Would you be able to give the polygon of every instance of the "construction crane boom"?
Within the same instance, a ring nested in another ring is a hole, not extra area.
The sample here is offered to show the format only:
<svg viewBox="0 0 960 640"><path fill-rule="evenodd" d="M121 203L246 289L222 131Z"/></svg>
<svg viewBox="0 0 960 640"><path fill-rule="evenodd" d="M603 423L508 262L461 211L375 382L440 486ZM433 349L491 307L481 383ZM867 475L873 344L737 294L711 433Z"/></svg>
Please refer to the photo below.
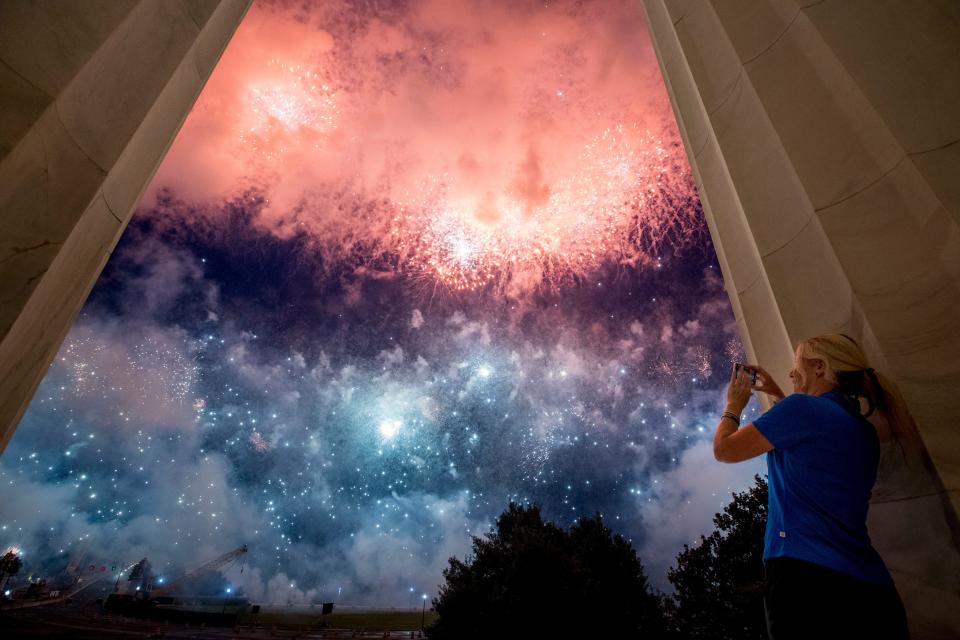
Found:
<svg viewBox="0 0 960 640"><path fill-rule="evenodd" d="M245 544L220 556L178 577L162 587L156 588L152 592L153 596L163 595L172 591L175 587L179 587L181 583L208 571L214 571L236 560L248 552L248 546Z"/></svg>

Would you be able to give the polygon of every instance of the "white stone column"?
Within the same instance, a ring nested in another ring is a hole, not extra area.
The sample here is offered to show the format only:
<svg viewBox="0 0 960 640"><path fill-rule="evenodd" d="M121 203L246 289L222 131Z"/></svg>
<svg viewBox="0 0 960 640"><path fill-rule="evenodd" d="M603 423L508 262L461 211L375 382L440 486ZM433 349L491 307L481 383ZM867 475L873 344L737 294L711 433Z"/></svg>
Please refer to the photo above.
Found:
<svg viewBox="0 0 960 640"><path fill-rule="evenodd" d="M923 441L907 451L909 465L898 464L895 451L886 452L869 519L871 536L894 575L907 606L915 638L947 638L960 628L960 363L960 4L943 0L642 0L650 31L690 161L736 317L749 356L764 364L785 387L795 342L823 332L845 332L858 338L876 368L892 375L904 393Z"/></svg>
<svg viewBox="0 0 960 640"><path fill-rule="evenodd" d="M137 203L252 0L23 0L0 3L0 451L4 449L34 392L120 236Z"/></svg>

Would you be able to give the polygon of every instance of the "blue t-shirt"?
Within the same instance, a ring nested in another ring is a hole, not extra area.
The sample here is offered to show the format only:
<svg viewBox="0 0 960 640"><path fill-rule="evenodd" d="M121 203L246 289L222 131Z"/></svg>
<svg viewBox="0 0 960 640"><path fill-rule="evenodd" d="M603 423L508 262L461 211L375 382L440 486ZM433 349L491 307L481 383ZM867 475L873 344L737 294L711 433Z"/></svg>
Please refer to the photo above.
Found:
<svg viewBox="0 0 960 640"><path fill-rule="evenodd" d="M820 396L797 393L786 397L752 423L775 447L767 455L769 486L768 512L763 559L788 557L809 561L869 582L887 584L892 582L889 572L871 543L866 525L870 494L876 478L880 452L879 440L873 427L865 420L844 408L840 394L830 392Z"/></svg>

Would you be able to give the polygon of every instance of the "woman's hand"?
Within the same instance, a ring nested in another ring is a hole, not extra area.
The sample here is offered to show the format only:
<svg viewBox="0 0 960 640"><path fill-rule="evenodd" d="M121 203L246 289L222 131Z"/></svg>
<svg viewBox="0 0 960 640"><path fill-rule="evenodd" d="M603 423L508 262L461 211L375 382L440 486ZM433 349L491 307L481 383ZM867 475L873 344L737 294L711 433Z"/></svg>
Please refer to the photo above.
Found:
<svg viewBox="0 0 960 640"><path fill-rule="evenodd" d="M778 400L786 396L770 375L761 367L750 364L749 367L757 371L756 383L753 387L754 390L768 394Z"/></svg>
<svg viewBox="0 0 960 640"><path fill-rule="evenodd" d="M731 375L730 381L727 392L727 411L740 415L748 402L752 394L751 384L747 372L740 368L734 365Z"/></svg>

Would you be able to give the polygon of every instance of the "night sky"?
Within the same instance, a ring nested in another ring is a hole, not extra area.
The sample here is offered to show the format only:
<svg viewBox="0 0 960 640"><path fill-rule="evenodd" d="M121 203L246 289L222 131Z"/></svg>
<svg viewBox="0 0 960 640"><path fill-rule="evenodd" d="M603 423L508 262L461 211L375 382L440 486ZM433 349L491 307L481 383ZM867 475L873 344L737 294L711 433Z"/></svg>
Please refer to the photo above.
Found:
<svg viewBox="0 0 960 640"><path fill-rule="evenodd" d="M28 570L57 571L82 551L91 561L130 563L147 554L159 572L173 574L247 542L251 553L222 579L257 601L298 602L321 599L361 605L409 606L436 591L448 556L462 555L510 501L541 504L547 517L564 524L599 511L608 525L632 539L656 585L666 589L666 571L684 544L711 530L711 516L761 468L761 461L723 466L712 458L711 439L731 361L742 357L733 318L638 3L629 2L411 2L257 3L247 16L188 119L0 460L0 544L22 549Z"/></svg>

